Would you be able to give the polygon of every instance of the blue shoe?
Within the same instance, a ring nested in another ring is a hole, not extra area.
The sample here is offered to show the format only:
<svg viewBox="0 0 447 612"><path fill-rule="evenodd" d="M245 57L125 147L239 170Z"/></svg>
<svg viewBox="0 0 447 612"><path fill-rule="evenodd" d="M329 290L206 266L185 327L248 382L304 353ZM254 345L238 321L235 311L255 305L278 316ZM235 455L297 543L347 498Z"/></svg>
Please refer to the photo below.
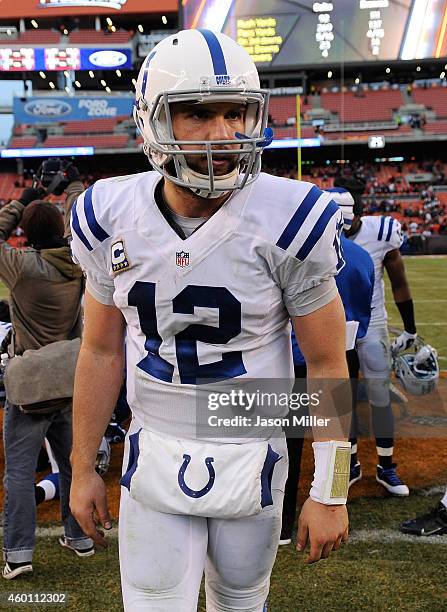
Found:
<svg viewBox="0 0 447 612"><path fill-rule="evenodd" d="M403 483L398 476L396 472L396 464L392 464L390 468L384 468L379 465L377 467L376 480L383 486L384 486L389 493L396 496L409 496L409 490L408 486Z"/></svg>
<svg viewBox="0 0 447 612"><path fill-rule="evenodd" d="M349 487L360 480L361 480L362 476L361 464L358 461L353 467L351 464L350 471Z"/></svg>

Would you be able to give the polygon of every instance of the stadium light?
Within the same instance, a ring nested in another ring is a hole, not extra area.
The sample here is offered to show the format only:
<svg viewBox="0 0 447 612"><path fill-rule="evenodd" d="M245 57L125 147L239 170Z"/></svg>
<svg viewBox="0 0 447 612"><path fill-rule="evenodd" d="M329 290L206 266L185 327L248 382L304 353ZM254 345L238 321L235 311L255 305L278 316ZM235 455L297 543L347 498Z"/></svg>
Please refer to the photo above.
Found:
<svg viewBox="0 0 447 612"><path fill-rule="evenodd" d="M109 16L108 18L107 16L106 21L109 26L112 26L113 24L113 22Z"/></svg>
<svg viewBox="0 0 447 612"><path fill-rule="evenodd" d="M417 72L420 72L421 68L420 66L417 66L416 69Z"/></svg>
<svg viewBox="0 0 447 612"><path fill-rule="evenodd" d="M63 33L66 37L69 33L67 29L65 28L64 27Z"/></svg>
<svg viewBox="0 0 447 612"><path fill-rule="evenodd" d="M81 88L81 84L77 79L75 82L75 86L79 88Z"/></svg>
<svg viewBox="0 0 447 612"><path fill-rule="evenodd" d="M31 25L35 28L37 29L39 27L37 22L35 21L37 20L32 19L31 21Z"/></svg>
<svg viewBox="0 0 447 612"><path fill-rule="evenodd" d="M120 70L118 68L116 71L117 76L120 77L122 76L122 74Z"/></svg>
<svg viewBox="0 0 447 612"><path fill-rule="evenodd" d="M107 87L105 86L107 85L105 80L103 79L102 78L100 82L103 87Z"/></svg>
<svg viewBox="0 0 447 612"><path fill-rule="evenodd" d="M135 88L137 82L135 78L132 78L132 83Z"/></svg>
<svg viewBox="0 0 447 612"><path fill-rule="evenodd" d="M143 33L144 31L144 29L142 25L140 23L137 27L140 33Z"/></svg>
<svg viewBox="0 0 447 612"><path fill-rule="evenodd" d="M443 70L440 74L440 79L444 79L445 77L445 73Z"/></svg>
<svg viewBox="0 0 447 612"><path fill-rule="evenodd" d="M391 71L391 70L388 66L385 71L388 75Z"/></svg>
<svg viewBox="0 0 447 612"><path fill-rule="evenodd" d="M64 71L64 73L63 73L66 78L70 77L69 76L69 72L68 71Z"/></svg>
<svg viewBox="0 0 447 612"><path fill-rule="evenodd" d="M51 81L50 80L49 85L51 89L55 89L55 84Z"/></svg>
<svg viewBox="0 0 447 612"><path fill-rule="evenodd" d="M93 79L95 75L93 74L95 73L91 70L89 70L89 76Z"/></svg>
<svg viewBox="0 0 447 612"><path fill-rule="evenodd" d="M331 78L333 74L332 71L329 70L327 74L327 77L330 79Z"/></svg>
<svg viewBox="0 0 447 612"><path fill-rule="evenodd" d="M167 18L164 14L161 19L162 19L162 22L165 26L167 23Z"/></svg>
<svg viewBox="0 0 447 612"><path fill-rule="evenodd" d="M13 32L9 29L7 29L7 34L9 37L12 33Z"/></svg>
<svg viewBox="0 0 447 612"><path fill-rule="evenodd" d="M111 92L111 91L110 87L106 86L108 87L105 87L105 91L110 94Z"/></svg>
<svg viewBox="0 0 447 612"><path fill-rule="evenodd" d="M360 82L360 80L358 76L355 80L355 84L359 84Z"/></svg>
<svg viewBox="0 0 447 612"><path fill-rule="evenodd" d="M116 31L116 26L114 25L113 24L110 28L110 29L114 34Z"/></svg>
<svg viewBox="0 0 447 612"><path fill-rule="evenodd" d="M0 151L0 157L5 158L37 157L59 156L77 156L94 155L94 147L61 147L21 149L4 149Z"/></svg>
<svg viewBox="0 0 447 612"><path fill-rule="evenodd" d="M40 71L39 74L42 79L46 79L46 74L42 71Z"/></svg>

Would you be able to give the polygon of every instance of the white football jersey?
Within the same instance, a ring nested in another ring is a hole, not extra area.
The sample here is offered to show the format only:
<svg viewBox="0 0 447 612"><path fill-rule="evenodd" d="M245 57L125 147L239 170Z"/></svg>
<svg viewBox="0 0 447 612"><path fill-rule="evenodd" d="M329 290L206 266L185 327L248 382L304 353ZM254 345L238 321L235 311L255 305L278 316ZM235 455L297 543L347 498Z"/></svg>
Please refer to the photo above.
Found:
<svg viewBox="0 0 447 612"><path fill-rule="evenodd" d="M207 379L222 380L238 377L257 378L293 378L289 317L314 311L337 296L334 276L343 264L339 236L343 222L340 211L329 195L310 183L294 181L263 174L252 185L234 193L214 215L186 239L182 239L169 224L155 202L154 190L161 177L156 171L101 180L80 195L72 208L72 252L87 275L87 289L100 303L117 305L126 319L127 387L129 405L142 422L154 430L170 432L172 423L184 423L194 414L196 385Z"/></svg>
<svg viewBox="0 0 447 612"><path fill-rule="evenodd" d="M386 325L387 318L387 314L385 306L385 299L383 273L384 266L383 262L386 254L390 251L395 249L399 249L403 241L401 230L401 224L395 219L391 217L377 216L366 216L362 218L362 223L359 231L350 239L365 249L369 254L373 260L375 273L370 326L377 325Z"/></svg>

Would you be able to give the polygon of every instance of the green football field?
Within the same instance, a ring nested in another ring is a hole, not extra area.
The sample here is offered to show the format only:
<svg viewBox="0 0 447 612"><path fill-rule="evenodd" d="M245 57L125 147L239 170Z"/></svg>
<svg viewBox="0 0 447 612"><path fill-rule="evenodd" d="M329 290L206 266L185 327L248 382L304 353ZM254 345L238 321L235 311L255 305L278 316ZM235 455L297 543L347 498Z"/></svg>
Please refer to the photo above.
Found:
<svg viewBox="0 0 447 612"><path fill-rule="evenodd" d="M330 559L312 566L304 565L300 554L292 546L280 547L272 576L268 612L318 612L347 611L440 612L447 609L447 536L419 539L401 535L397 527L403 519L417 515L435 505L440 498L446 478L442 477L436 482L430 482L431 492L412 489L410 497L402 499L375 497L357 497L349 503L351 537L348 545ZM109 536L110 546L106 551L99 551L91 558L80 560L57 544L55 532L49 536L48 525L40 525L34 560L35 571L32 577L0 584L0 608L10 610L61 608L68 611L93 610L101 612L122 610L116 535ZM447 370L447 282L447 257L417 257L404 259L413 294L419 333L439 351L441 368ZM30 593L62 593L67 593L67 603L59 606L19 605L8 599L11 594ZM398 313L391 301L388 305L390 325L400 326ZM198 610L205 612L203 590ZM7 292L2 286L0 296L6 296ZM387 301L391 295L387 285Z"/></svg>

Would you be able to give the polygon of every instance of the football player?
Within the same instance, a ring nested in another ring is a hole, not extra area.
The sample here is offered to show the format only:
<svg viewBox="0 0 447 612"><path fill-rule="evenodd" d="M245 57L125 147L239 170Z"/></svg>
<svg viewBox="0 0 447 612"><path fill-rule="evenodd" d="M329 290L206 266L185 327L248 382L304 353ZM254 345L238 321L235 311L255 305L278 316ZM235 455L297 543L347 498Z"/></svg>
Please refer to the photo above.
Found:
<svg viewBox="0 0 447 612"><path fill-rule="evenodd" d="M366 336L358 340L357 345L360 367L367 384L368 396L372 411L372 421L375 434L378 459L376 471L376 480L391 494L397 496L409 496L408 486L402 482L396 471L396 465L393 461L394 439L394 422L391 404L389 384L391 366L390 349L387 328L383 272L386 269L391 285L394 300L402 318L405 331L392 342L391 351L397 353L412 346L417 337L412 297L405 272L404 264L399 249L402 243L401 225L395 218L382 216L362 216L362 206L361 197L365 184L350 178L339 177L334 182L335 186L347 190L354 196L355 204L352 225L345 233L350 240L362 247L368 252L373 260L375 277L370 324ZM357 439L351 439L351 465L350 486L362 478L361 466L357 456Z"/></svg>
<svg viewBox="0 0 447 612"><path fill-rule="evenodd" d="M80 523L99 545L107 544L100 526L111 527L104 483L94 469L97 448L118 396L123 368L123 341L126 337L127 396L133 417L126 443L119 526L121 578L125 610L196 611L201 576L205 570L207 609L263 611L280 534L282 502L287 471L287 450L284 435L250 437L236 441L210 434L205 441L196 437L199 390L209 381L229 381L236 386L249 379L293 377L289 324L291 317L312 378L346 379L344 312L333 277L342 264L339 235L342 214L334 202L314 185L260 174L260 155L273 136L267 128L268 93L260 89L257 70L249 55L229 37L206 30L187 30L160 41L143 63L136 86L135 118L144 140L143 147L155 171L101 180L78 197L72 209L73 255L86 272L85 326L75 382L72 508ZM349 442L345 441L340 419L335 421L333 432L317 427L314 446L316 469L313 485L300 517L299 546L302 551L310 540L309 563L325 558L348 537L346 502L349 471Z"/></svg>

